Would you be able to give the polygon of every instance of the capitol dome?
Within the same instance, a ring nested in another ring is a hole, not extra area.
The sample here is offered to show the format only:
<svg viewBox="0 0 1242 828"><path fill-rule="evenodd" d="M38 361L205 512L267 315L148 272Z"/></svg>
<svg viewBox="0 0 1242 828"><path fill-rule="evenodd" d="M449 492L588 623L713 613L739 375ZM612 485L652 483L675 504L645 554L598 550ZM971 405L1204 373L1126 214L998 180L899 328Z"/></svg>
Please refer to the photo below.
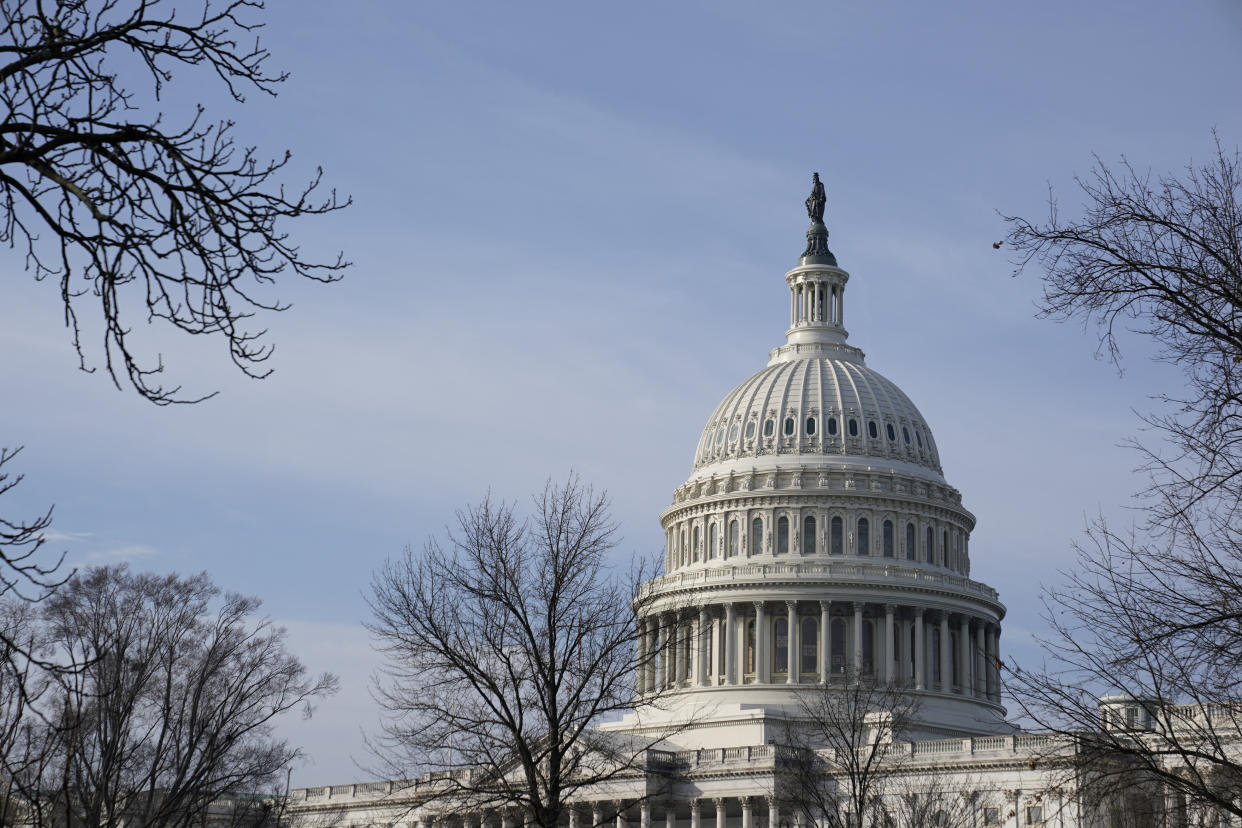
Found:
<svg viewBox="0 0 1242 828"><path fill-rule="evenodd" d="M726 395L707 420L694 454L691 474L659 517L666 534L664 574L642 585L639 604L643 651L659 654L639 670L638 693L672 694L671 713L698 719L709 701L717 724L782 720L797 708L797 694L867 680L886 681L918 697L920 724L926 734L994 733L1005 730L997 664L1001 620L1006 612L993 588L971 579L969 537L976 521L945 477L931 427L900 387L865 364L864 352L846 342L844 291L850 277L830 251L823 216L823 190L817 178L807 206L812 221L799 262L785 276L790 312L784 343L769 353L767 364ZM694 738L711 741L710 728Z"/></svg>

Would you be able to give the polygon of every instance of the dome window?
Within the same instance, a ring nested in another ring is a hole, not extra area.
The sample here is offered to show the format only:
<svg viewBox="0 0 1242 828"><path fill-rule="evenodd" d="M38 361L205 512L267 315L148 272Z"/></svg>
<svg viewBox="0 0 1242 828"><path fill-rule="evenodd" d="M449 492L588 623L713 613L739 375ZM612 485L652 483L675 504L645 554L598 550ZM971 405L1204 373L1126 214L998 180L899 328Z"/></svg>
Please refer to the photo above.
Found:
<svg viewBox="0 0 1242 828"><path fill-rule="evenodd" d="M763 522L761 518L756 517L752 519L751 528L751 541L749 553L752 556L761 554L763 550Z"/></svg>
<svg viewBox="0 0 1242 828"><path fill-rule="evenodd" d="M858 424L856 419L850 418L848 421L848 433L850 437L858 437Z"/></svg>
<svg viewBox="0 0 1242 828"><path fill-rule="evenodd" d="M920 431L915 430L915 434L917 441L918 446L921 450L923 447L923 442Z"/></svg>
<svg viewBox="0 0 1242 828"><path fill-rule="evenodd" d="M905 444L909 445L911 441L909 431L907 427L903 426L902 429Z"/></svg>
<svg viewBox="0 0 1242 828"><path fill-rule="evenodd" d="M724 426L720 426L717 431L715 439L715 444L717 447L721 446L724 440L725 430Z"/></svg>
<svg viewBox="0 0 1242 828"><path fill-rule="evenodd" d="M879 434L877 425L875 421L868 421L868 433L871 439L878 439Z"/></svg>
<svg viewBox="0 0 1242 828"><path fill-rule="evenodd" d="M894 542L894 527L892 521L886 519L882 525L882 552L884 557L889 558L895 557Z"/></svg>
<svg viewBox="0 0 1242 828"><path fill-rule="evenodd" d="M764 437L771 437L774 433L774 420L770 418L764 422L763 433Z"/></svg>
<svg viewBox="0 0 1242 828"><path fill-rule="evenodd" d="M869 541L869 522L867 518L859 518L857 525L857 555L866 556L870 554Z"/></svg>
<svg viewBox="0 0 1242 828"><path fill-rule="evenodd" d="M838 427L837 420L834 416L827 419L827 434L834 437L838 432Z"/></svg>
<svg viewBox="0 0 1242 828"><path fill-rule="evenodd" d="M804 518L802 540L802 555L815 555L817 551L816 542L816 519L809 515Z"/></svg>
<svg viewBox="0 0 1242 828"><path fill-rule="evenodd" d="M729 440L730 444L735 443L738 438L740 430L740 426L736 423L730 428L729 435Z"/></svg>
<svg viewBox="0 0 1242 828"><path fill-rule="evenodd" d="M894 427L890 422L886 426L886 431L889 442L896 442L896 435Z"/></svg>
<svg viewBox="0 0 1242 828"><path fill-rule="evenodd" d="M816 430L816 421L814 417L809 417L806 421L806 434L809 436L815 434Z"/></svg>
<svg viewBox="0 0 1242 828"><path fill-rule="evenodd" d="M747 422L745 433L745 439L749 440L753 438L755 434L756 428L754 420Z"/></svg>
<svg viewBox="0 0 1242 828"><path fill-rule="evenodd" d="M795 423L794 418L788 417L784 419L783 432L784 436L793 436L795 429Z"/></svg>
<svg viewBox="0 0 1242 828"><path fill-rule="evenodd" d="M841 518L835 516L831 519L830 526L830 554L835 555L843 555L843 522Z"/></svg>
<svg viewBox="0 0 1242 828"><path fill-rule="evenodd" d="M782 515L777 522L777 541L775 555L785 555L789 553L789 534L790 530L788 517Z"/></svg>
<svg viewBox="0 0 1242 828"><path fill-rule="evenodd" d="M916 560L916 547L915 543L916 533L915 527L913 523L907 523L906 528L906 559L912 561Z"/></svg>

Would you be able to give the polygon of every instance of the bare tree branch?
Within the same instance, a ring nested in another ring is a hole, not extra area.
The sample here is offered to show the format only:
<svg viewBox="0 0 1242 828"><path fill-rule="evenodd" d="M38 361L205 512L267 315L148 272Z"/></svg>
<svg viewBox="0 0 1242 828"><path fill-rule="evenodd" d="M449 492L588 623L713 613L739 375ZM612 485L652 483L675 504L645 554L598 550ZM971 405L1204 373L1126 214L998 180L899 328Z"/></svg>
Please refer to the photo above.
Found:
<svg viewBox="0 0 1242 828"><path fill-rule="evenodd" d="M131 335L133 320L159 321L187 334L223 337L233 364L250 377L266 377L272 348L248 322L257 312L288 307L264 290L286 274L322 281L336 281L349 264L341 256L321 263L306 257L284 230L287 219L333 212L350 203L321 190L321 170L305 184L289 188L282 179L291 154L268 158L233 141L231 121L210 122L202 105L180 126L171 126L158 106L177 66L198 67L215 75L239 103L250 89L272 95L288 75L267 70L268 54L257 39L262 0L202 0L177 7L164 0L57 0L0 0L0 103L5 114L0 126L0 242L21 251L37 279L56 278L81 368L90 371L92 349L83 338L99 326L103 364L118 388L124 377L140 395L157 404L202 400L161 382L162 357L145 355ZM149 94L136 93L128 81L144 82ZM91 302L98 316L83 328Z"/></svg>

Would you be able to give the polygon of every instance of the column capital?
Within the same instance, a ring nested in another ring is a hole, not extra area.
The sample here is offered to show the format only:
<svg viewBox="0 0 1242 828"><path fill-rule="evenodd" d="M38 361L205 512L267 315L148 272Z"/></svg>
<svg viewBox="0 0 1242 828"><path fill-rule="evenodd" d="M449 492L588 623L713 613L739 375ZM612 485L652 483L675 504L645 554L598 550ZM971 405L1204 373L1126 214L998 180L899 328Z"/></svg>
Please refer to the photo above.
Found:
<svg viewBox="0 0 1242 828"><path fill-rule="evenodd" d="M762 613L764 610L766 601L760 600L754 600L753 603L756 609L756 613Z"/></svg>
<svg viewBox="0 0 1242 828"><path fill-rule="evenodd" d="M821 611L827 612L830 611L832 602L829 600L819 600L819 604Z"/></svg>
<svg viewBox="0 0 1242 828"><path fill-rule="evenodd" d="M884 606L886 615L894 615L897 609L897 605L890 603L886 603Z"/></svg>
<svg viewBox="0 0 1242 828"><path fill-rule="evenodd" d="M750 811L752 808L752 802L750 796L740 796L738 798L744 811Z"/></svg>
<svg viewBox="0 0 1242 828"><path fill-rule="evenodd" d="M788 611L795 611L797 606L798 602L797 600L785 600L785 604Z"/></svg>
<svg viewBox="0 0 1242 828"><path fill-rule="evenodd" d="M921 620L923 618L926 611L926 607L916 605L913 607L916 617Z"/></svg>
<svg viewBox="0 0 1242 828"><path fill-rule="evenodd" d="M717 810L724 809L727 801L727 797L713 797L712 800Z"/></svg>

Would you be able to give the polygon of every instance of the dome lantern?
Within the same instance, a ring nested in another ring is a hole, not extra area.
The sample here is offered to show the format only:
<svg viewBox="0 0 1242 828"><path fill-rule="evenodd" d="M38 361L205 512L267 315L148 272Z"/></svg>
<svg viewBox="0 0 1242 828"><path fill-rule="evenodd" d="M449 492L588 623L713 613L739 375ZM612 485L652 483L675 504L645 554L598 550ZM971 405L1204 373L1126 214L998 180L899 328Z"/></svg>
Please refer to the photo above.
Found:
<svg viewBox="0 0 1242 828"><path fill-rule="evenodd" d="M807 211L812 223L806 233L807 244L797 266L785 275L790 291L790 327L786 334L789 346L844 345L848 335L843 325L843 292L850 275L838 266L836 259L828 247L828 231L823 221L823 213L826 197L818 173L814 173L812 193L806 200Z"/></svg>

